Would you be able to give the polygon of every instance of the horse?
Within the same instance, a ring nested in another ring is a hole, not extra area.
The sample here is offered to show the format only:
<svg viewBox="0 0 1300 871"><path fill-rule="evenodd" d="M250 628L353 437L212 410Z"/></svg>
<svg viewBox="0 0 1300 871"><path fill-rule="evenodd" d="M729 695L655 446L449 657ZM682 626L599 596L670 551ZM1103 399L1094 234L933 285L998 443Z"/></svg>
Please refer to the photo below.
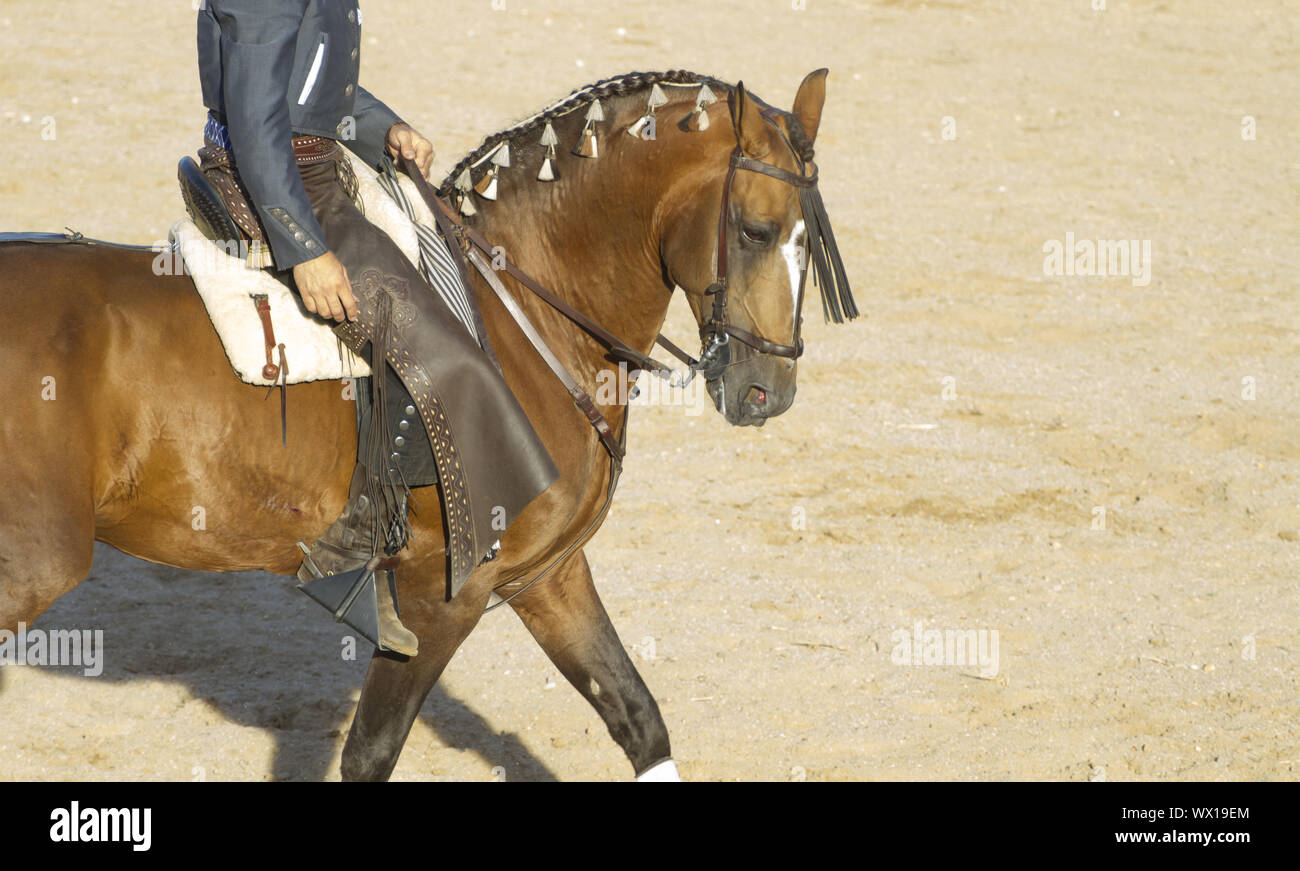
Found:
<svg viewBox="0 0 1300 871"><path fill-rule="evenodd" d="M290 575L300 566L295 541L313 541L341 512L356 453L355 405L335 381L289 385L290 439L263 412L264 390L237 381L188 276L155 274L153 253L107 244L0 242L0 294L9 328L0 348L0 369L5 372L0 438L5 464L0 501L0 630L32 621L89 574L96 539L144 560L204 572L259 570ZM807 241L805 182L825 97L825 68L805 77L789 112L771 108L743 87L685 71L629 74L597 81L492 137L453 168L438 192L460 205L463 219L562 300L642 353L650 353L676 287L683 289L710 353L703 374L715 408L733 425L758 425L786 411L794 400ZM437 486L417 489L412 538L397 575L403 622L420 638L415 658L376 653L371 660L340 762L344 780L387 780L419 710L452 655L475 626L494 595L504 598L562 674L594 707L640 779L675 778L667 726L601 604L583 548L604 517L618 465L481 276L471 273L474 295L506 378L562 475L508 527L496 557L479 565L455 597L446 591L446 548ZM608 351L580 326L502 272L516 302L572 376L589 387L616 367ZM511 166L496 166L495 200L456 186L505 141L512 148ZM624 433L628 408L617 403L600 407L613 432ZM540 181L532 168L549 158L554 179ZM563 147L538 142L542 130L553 130Z"/></svg>

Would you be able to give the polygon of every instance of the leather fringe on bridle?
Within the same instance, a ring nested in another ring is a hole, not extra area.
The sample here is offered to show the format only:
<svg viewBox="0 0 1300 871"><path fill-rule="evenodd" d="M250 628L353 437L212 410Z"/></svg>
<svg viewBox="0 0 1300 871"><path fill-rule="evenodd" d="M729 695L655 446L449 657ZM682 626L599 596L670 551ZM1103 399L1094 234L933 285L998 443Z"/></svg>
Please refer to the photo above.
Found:
<svg viewBox="0 0 1300 871"><path fill-rule="evenodd" d="M852 320L859 315L825 207L817 186L798 188L798 194L807 235L808 247L814 268L814 280L820 291L824 316L828 322L842 323L847 319Z"/></svg>

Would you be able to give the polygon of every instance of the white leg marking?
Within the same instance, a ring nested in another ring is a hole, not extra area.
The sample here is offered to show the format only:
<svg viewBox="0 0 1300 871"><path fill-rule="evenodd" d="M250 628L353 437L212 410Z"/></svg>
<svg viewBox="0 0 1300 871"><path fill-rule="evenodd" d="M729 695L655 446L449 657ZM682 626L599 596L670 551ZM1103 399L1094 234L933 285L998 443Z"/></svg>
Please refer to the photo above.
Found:
<svg viewBox="0 0 1300 871"><path fill-rule="evenodd" d="M673 759L667 759L651 767L636 778L636 782L682 782Z"/></svg>

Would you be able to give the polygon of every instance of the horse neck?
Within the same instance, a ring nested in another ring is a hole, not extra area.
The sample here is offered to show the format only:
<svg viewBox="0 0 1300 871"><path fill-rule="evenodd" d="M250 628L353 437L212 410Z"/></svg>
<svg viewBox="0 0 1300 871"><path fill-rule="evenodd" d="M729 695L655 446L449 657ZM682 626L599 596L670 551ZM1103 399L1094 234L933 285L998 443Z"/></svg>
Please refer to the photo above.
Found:
<svg viewBox="0 0 1300 871"><path fill-rule="evenodd" d="M483 205L480 225L485 236L504 249L505 256L558 296L634 348L649 354L665 319L673 285L666 281L660 254L660 236L680 197L680 171L689 171L689 161L699 161L699 149L676 133L650 143L619 133L602 139L603 154L595 159L561 157L562 179L551 183L535 181L532 169L503 169L498 202ZM561 333L543 327L558 320L545 303L524 291L521 301L549 342L556 337L555 352L589 376L609 365L604 348L586 338L565 348ZM567 325L571 335L578 328Z"/></svg>

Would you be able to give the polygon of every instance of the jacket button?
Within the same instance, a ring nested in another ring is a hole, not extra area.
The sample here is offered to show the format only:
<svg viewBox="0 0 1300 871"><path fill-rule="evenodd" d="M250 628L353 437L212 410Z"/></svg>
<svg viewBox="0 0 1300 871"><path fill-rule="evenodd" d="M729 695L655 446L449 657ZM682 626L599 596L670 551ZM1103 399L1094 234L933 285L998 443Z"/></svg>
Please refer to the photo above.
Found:
<svg viewBox="0 0 1300 871"><path fill-rule="evenodd" d="M295 239L300 242L306 241L306 235L304 231L298 230L293 234Z"/></svg>
<svg viewBox="0 0 1300 871"><path fill-rule="evenodd" d="M350 23L356 23L357 17L355 10L350 10L347 17Z"/></svg>
<svg viewBox="0 0 1300 871"><path fill-rule="evenodd" d="M316 242L313 240L307 240L305 244L305 248L310 251L314 251L318 247Z"/></svg>
<svg viewBox="0 0 1300 871"><path fill-rule="evenodd" d="M413 416L416 412L415 406L409 405L405 409L405 414L408 416Z"/></svg>
<svg viewBox="0 0 1300 871"><path fill-rule="evenodd" d="M398 435L400 436L395 437L394 443L399 448L405 445L405 437Z"/></svg>
<svg viewBox="0 0 1300 871"><path fill-rule="evenodd" d="M410 424L408 420L401 420L398 425L399 429L403 431L408 431L410 427Z"/></svg>
<svg viewBox="0 0 1300 871"><path fill-rule="evenodd" d="M359 53L358 49L354 48L350 54L350 59L354 61L358 60Z"/></svg>
<svg viewBox="0 0 1300 871"><path fill-rule="evenodd" d="M345 96L351 96L354 92L354 85L349 84L345 87L344 92Z"/></svg>

